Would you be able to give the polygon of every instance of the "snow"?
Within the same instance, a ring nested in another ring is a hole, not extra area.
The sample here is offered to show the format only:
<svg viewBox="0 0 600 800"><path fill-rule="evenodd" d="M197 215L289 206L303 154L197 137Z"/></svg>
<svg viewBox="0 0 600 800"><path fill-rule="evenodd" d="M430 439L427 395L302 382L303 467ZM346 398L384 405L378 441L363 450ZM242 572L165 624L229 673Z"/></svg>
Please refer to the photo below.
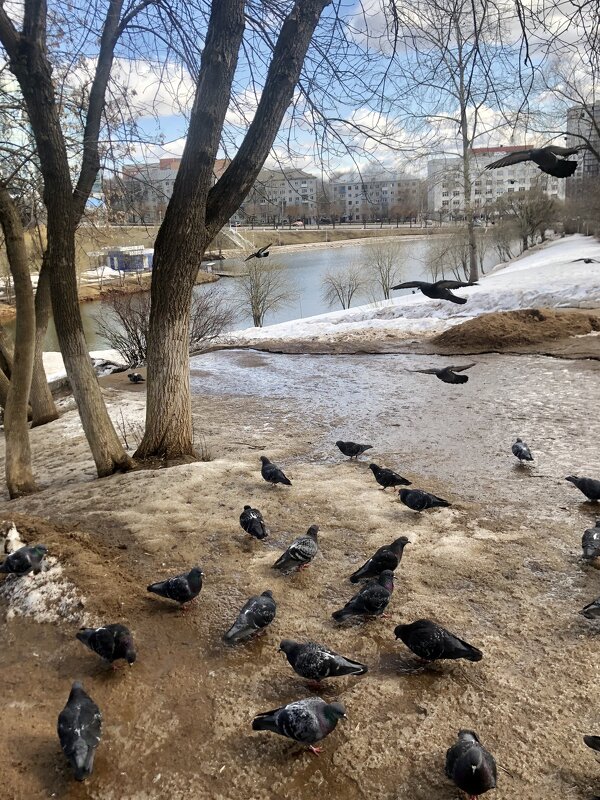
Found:
<svg viewBox="0 0 600 800"><path fill-rule="evenodd" d="M43 353L44 366L47 376L48 382L51 383L66 377L66 371L61 353L53 351ZM105 350L101 351L94 351L90 352L90 357L94 359L104 360L119 364L122 363L122 356L115 350Z"/></svg>

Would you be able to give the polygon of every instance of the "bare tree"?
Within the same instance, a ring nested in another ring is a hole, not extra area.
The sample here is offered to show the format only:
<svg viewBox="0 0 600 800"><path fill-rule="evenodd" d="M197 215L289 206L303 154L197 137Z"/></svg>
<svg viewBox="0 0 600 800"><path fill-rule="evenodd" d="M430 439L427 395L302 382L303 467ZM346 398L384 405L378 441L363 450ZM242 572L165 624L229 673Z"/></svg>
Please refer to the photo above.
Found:
<svg viewBox="0 0 600 800"><path fill-rule="evenodd" d="M349 309L354 296L366 285L364 274L360 266L354 265L334 271L327 272L322 280L323 294L324 301L331 307L340 304L343 309Z"/></svg>
<svg viewBox="0 0 600 800"><path fill-rule="evenodd" d="M290 285L288 277L280 264L269 259L268 264L263 260L255 260L247 263L248 271L237 282L238 295L240 299L240 307L250 310L255 327L262 327L267 314L293 303L296 298L296 293Z"/></svg>
<svg viewBox="0 0 600 800"><path fill-rule="evenodd" d="M547 195L539 186L524 192L517 192L501 196L497 202L497 207L500 214L512 222L522 243L522 250L526 250L534 243L537 235L544 235L546 228L557 219L560 211L560 205L556 199Z"/></svg>
<svg viewBox="0 0 600 800"><path fill-rule="evenodd" d="M365 268L371 279L372 283L385 300L390 300L392 286L400 281L402 277L401 258L401 247L395 242L381 242L368 250L368 263Z"/></svg>

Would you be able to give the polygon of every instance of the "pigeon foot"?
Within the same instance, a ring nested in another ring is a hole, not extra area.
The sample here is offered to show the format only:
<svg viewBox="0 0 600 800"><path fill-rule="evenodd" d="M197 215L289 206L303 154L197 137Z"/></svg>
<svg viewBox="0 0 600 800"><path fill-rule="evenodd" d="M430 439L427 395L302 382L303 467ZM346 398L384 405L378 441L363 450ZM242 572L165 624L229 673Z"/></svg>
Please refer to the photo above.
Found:
<svg viewBox="0 0 600 800"><path fill-rule="evenodd" d="M323 750L323 748L319 747L315 747L311 745L309 745L309 749L315 756L319 756L320 754Z"/></svg>

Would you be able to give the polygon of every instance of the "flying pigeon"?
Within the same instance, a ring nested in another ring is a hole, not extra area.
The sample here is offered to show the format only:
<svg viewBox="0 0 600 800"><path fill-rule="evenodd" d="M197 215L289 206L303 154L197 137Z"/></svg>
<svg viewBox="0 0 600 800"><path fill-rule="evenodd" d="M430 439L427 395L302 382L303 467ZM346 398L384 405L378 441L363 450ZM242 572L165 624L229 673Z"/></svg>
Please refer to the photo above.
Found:
<svg viewBox="0 0 600 800"><path fill-rule="evenodd" d="M496 787L497 774L495 759L481 743L476 733L469 730L460 730L458 734L458 741L449 748L446 754L445 772L458 788L467 793L470 800L474 800L481 795Z"/></svg>
<svg viewBox="0 0 600 800"><path fill-rule="evenodd" d="M592 560L600 556L600 520L597 520L594 528L586 529L582 537L582 555L584 559Z"/></svg>
<svg viewBox="0 0 600 800"><path fill-rule="evenodd" d="M387 570L394 572L402 559L404 547L410 542L405 535L397 539L389 545L382 546L375 552L371 558L350 576L350 582L355 583L360 581L377 577L384 571Z"/></svg>
<svg viewBox="0 0 600 800"><path fill-rule="evenodd" d="M264 258L270 256L268 251L270 247L271 247L273 243L269 243L269 244L260 248L256 251L250 254L244 261L246 262L254 258Z"/></svg>
<svg viewBox="0 0 600 800"><path fill-rule="evenodd" d="M280 642L280 651L284 652L289 663L296 673L314 683L318 683L326 678L339 677L350 675L361 675L368 671L367 666L340 655L326 647L311 641L306 643L302 643L285 639Z"/></svg>
<svg viewBox="0 0 600 800"><path fill-rule="evenodd" d="M243 511L240 516L240 524L243 530L255 538L259 540L266 538L268 534L268 531L265 525L263 517L261 513L258 509L253 509L250 505L245 505Z"/></svg>
<svg viewBox="0 0 600 800"><path fill-rule="evenodd" d="M534 459L530 450L526 443L521 439L517 438L511 449L513 454L520 462L527 461L533 461Z"/></svg>
<svg viewBox="0 0 600 800"><path fill-rule="evenodd" d="M291 481L286 477L282 470L278 468L276 464L272 463L267 457L261 455L260 459L262 463L261 474L264 480L274 485L279 483L290 486L292 485Z"/></svg>
<svg viewBox="0 0 600 800"><path fill-rule="evenodd" d="M568 476L566 480L572 483L591 501L600 501L600 480L590 478L573 476Z"/></svg>
<svg viewBox="0 0 600 800"><path fill-rule="evenodd" d="M318 552L318 548L317 535L320 528L316 525L312 525L304 536L297 537L281 556L277 560L271 567L278 570L283 574L286 575L294 571L307 567Z"/></svg>
<svg viewBox="0 0 600 800"><path fill-rule="evenodd" d="M424 374L433 374L443 382L451 384L463 384L468 382L468 376L454 374L469 369L475 365L475 363L471 363L463 366L447 366L443 368L437 368L410 370L412 372Z"/></svg>
<svg viewBox="0 0 600 800"><path fill-rule="evenodd" d="M13 574L20 577L25 576L33 572L34 576L42 571L42 563L45 555L48 551L47 547L43 545L37 545L32 547L26 546L21 547L12 553L8 555L0 567L0 573Z"/></svg>
<svg viewBox="0 0 600 800"><path fill-rule="evenodd" d="M595 619L600 618L600 597L585 606L579 613L588 619Z"/></svg>
<svg viewBox="0 0 600 800"><path fill-rule="evenodd" d="M396 638L400 638L405 645L420 658L427 661L446 659L464 659L475 662L481 661L484 653L430 620L420 619L410 624L399 624L394 631Z"/></svg>
<svg viewBox="0 0 600 800"><path fill-rule="evenodd" d="M394 573L390 570L384 570L377 578L364 585L357 594L350 599L343 608L333 613L332 616L336 621L341 622L352 616L379 616L383 614L391 598L394 586Z"/></svg>
<svg viewBox="0 0 600 800"><path fill-rule="evenodd" d="M541 171L559 178L565 178L572 175L578 167L578 161L565 160L567 156L575 155L584 148L580 147L567 148L555 145L513 152L487 165L486 170L496 169L527 161L533 161Z"/></svg>
<svg viewBox="0 0 600 800"><path fill-rule="evenodd" d="M128 628L121 624L110 624L97 628L81 628L77 634L76 638L111 664L120 659L126 660L131 667L137 658L132 635Z"/></svg>
<svg viewBox="0 0 600 800"><path fill-rule="evenodd" d="M356 443L349 441L348 442L338 440L335 444L343 454L351 459L353 458L357 459L359 455L363 454L367 449L372 449L372 445L365 445Z"/></svg>
<svg viewBox="0 0 600 800"><path fill-rule="evenodd" d="M128 373L127 377L131 383L136 384L143 382L145 382L145 380L141 374L139 373Z"/></svg>
<svg viewBox="0 0 600 800"><path fill-rule="evenodd" d="M92 774L95 751L99 743L101 735L102 716L98 707L84 690L82 684L76 681L72 685L71 691L66 705L59 715L57 729L61 747L73 769L76 780L81 781Z"/></svg>
<svg viewBox="0 0 600 800"><path fill-rule="evenodd" d="M583 262L586 264L596 263L600 263L599 259L589 258L582 258L584 257L573 260L571 263Z"/></svg>
<svg viewBox="0 0 600 800"><path fill-rule="evenodd" d="M393 488L400 485L411 485L411 482L392 470L380 467L376 463L371 463L369 466L377 482L382 488L384 490L389 487Z"/></svg>
<svg viewBox="0 0 600 800"><path fill-rule="evenodd" d="M236 620L230 629L224 634L223 639L227 644L234 644L246 641L267 627L276 616L276 604L271 590L266 590L261 595L250 597L240 611Z"/></svg>
<svg viewBox="0 0 600 800"><path fill-rule="evenodd" d="M391 288L394 290L409 288L419 289L427 298L444 300L459 304L463 304L467 303L467 299L453 294L450 290L459 288L480 285L476 282L466 282L451 280L442 280L434 282L412 281L399 284Z"/></svg>
<svg viewBox="0 0 600 800"><path fill-rule="evenodd" d="M147 590L158 595L174 601L180 603L183 610L184 605L192 602L199 594L202 588L202 579L204 575L200 567L194 567L191 571L148 586Z"/></svg>
<svg viewBox="0 0 600 800"><path fill-rule="evenodd" d="M416 489L403 489L399 491L399 496L402 503L412 510L417 512L436 507L447 507L452 504L448 501L422 490Z"/></svg>
<svg viewBox="0 0 600 800"><path fill-rule="evenodd" d="M319 697L312 697L292 702L285 706L260 714L253 719L252 730L264 730L276 733L308 746L316 756L323 749L313 746L330 734L335 728L339 719L346 719L345 707L339 702L327 703Z"/></svg>

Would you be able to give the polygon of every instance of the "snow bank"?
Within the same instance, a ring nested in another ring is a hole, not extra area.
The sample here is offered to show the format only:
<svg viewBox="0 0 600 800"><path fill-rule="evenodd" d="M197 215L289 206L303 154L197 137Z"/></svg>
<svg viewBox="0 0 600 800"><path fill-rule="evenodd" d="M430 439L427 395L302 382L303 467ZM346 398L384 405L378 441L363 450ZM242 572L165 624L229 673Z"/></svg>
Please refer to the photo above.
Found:
<svg viewBox="0 0 600 800"><path fill-rule="evenodd" d="M60 352L49 351L43 354L44 367L47 375L48 382L51 383L66 377L66 372L62 356ZM90 352L91 358L109 361L119 364L122 363L122 356L115 350L105 350L103 351L96 351Z"/></svg>

